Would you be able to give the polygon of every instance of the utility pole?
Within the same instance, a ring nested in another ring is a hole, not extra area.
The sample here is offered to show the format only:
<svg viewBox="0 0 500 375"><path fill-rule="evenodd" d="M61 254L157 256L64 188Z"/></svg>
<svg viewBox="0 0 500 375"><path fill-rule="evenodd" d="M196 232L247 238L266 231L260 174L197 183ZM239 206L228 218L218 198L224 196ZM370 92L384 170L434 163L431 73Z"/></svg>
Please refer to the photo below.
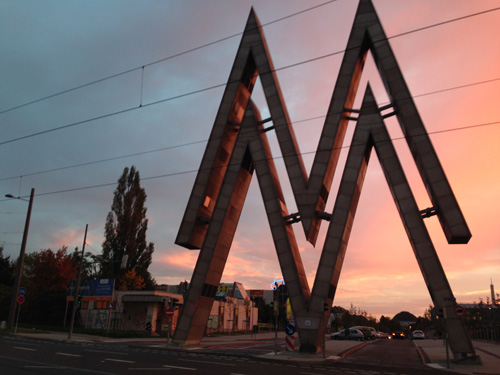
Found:
<svg viewBox="0 0 500 375"><path fill-rule="evenodd" d="M11 304L10 302L9 314L7 324L7 329L11 329L13 326L16 308L17 306L17 296L19 291L23 268L24 258L26 247L27 240L31 214L35 189L32 187L31 191L28 209L22 241L20 253L18 260L16 276L12 291ZM9 198L22 199L19 197L15 197L9 194L5 196Z"/></svg>
<svg viewBox="0 0 500 375"><path fill-rule="evenodd" d="M76 283L75 294L74 299L71 319L70 328L68 335L68 339L71 339L73 331L76 312L76 310L78 302L79 291L81 279L81 275L84 256L86 241L87 234L88 228L88 223L86 226L83 243L82 250L81 258L78 271Z"/></svg>

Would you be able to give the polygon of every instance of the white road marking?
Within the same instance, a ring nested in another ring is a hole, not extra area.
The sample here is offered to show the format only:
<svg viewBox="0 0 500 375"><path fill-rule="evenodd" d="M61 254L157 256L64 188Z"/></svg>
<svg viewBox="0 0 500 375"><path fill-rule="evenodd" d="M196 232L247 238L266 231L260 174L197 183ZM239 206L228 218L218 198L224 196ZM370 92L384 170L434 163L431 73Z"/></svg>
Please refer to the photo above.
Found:
<svg viewBox="0 0 500 375"><path fill-rule="evenodd" d="M195 371L199 369L195 368L183 367L168 365L163 365L163 367L170 368L181 369L186 370L190 370Z"/></svg>
<svg viewBox="0 0 500 375"><path fill-rule="evenodd" d="M15 349L24 350L31 351L35 351L38 350L33 348L19 347L12 347Z"/></svg>
<svg viewBox="0 0 500 375"><path fill-rule="evenodd" d="M81 357L81 355L68 353L58 352L54 353L57 355L60 355L74 357Z"/></svg>
<svg viewBox="0 0 500 375"><path fill-rule="evenodd" d="M105 359L105 361L119 362L124 363L137 363L134 361L123 360L117 359Z"/></svg>

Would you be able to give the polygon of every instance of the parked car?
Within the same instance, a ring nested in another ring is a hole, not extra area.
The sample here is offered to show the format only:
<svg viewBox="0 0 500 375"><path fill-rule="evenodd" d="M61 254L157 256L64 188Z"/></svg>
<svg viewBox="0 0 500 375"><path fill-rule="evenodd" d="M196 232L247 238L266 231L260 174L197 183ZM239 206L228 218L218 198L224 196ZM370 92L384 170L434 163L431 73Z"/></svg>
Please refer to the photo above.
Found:
<svg viewBox="0 0 500 375"><path fill-rule="evenodd" d="M387 333L383 332L379 332L381 331L377 332L377 337L383 339L388 339L389 337L389 335Z"/></svg>
<svg viewBox="0 0 500 375"><path fill-rule="evenodd" d="M419 330L413 330L411 338L414 339L425 339L425 335L423 331Z"/></svg>
<svg viewBox="0 0 500 375"><path fill-rule="evenodd" d="M355 328L362 331L365 335L365 338L368 340L373 340L377 338L377 332L375 329L375 328L367 326L355 326L351 328Z"/></svg>
<svg viewBox="0 0 500 375"><path fill-rule="evenodd" d="M400 331L396 331L392 333L392 338L395 339L405 339L405 335L404 332Z"/></svg>
<svg viewBox="0 0 500 375"><path fill-rule="evenodd" d="M349 328L332 334L330 338L333 340L356 340L361 341L365 339L365 335L364 334L361 330L354 328Z"/></svg>

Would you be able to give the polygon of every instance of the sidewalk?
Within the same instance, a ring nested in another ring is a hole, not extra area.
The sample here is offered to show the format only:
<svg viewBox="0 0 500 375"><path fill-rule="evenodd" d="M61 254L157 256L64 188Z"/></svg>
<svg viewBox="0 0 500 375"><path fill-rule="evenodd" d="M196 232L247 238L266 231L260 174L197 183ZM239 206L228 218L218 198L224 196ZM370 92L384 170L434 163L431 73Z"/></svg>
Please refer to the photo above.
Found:
<svg viewBox="0 0 500 375"><path fill-rule="evenodd" d="M121 339L79 334L73 334L71 340L68 340L68 333L52 332L50 333L19 333L18 336L24 336L72 342L115 343L134 344L146 345L153 348L161 348L173 350L180 350L193 351L218 348L222 351L224 347L242 345L275 339L275 332L241 335L232 335L204 337L199 345L180 347L170 344L167 348L166 338L162 337L135 338ZM277 342L277 350L257 357L265 359L283 361L291 361L299 363L317 363L336 362L356 351L373 342L369 342L327 340L325 354L302 354L297 349L291 353L281 349L285 339L285 333L279 332ZM454 363L450 352L449 370L472 375L500 375L500 345L483 341L472 341L477 353L481 357L482 365L474 364ZM423 363L432 368L447 370L446 348L442 340L417 340L413 342L421 356Z"/></svg>
<svg viewBox="0 0 500 375"><path fill-rule="evenodd" d="M500 375L500 345L491 342L481 341L473 341L473 345L476 351L476 354L480 356L483 365L476 364L454 363L452 357L451 351L449 354L449 369L458 372L466 374L496 375ZM429 367L447 369L447 362L446 349L443 340L428 340L418 340L414 341L422 356L422 359Z"/></svg>

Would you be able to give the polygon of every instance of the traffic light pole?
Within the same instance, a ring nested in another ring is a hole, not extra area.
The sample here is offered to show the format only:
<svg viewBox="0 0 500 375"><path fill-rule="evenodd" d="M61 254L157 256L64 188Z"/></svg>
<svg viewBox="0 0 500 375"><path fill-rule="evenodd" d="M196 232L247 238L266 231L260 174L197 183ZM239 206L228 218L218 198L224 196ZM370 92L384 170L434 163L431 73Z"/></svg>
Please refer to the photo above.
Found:
<svg viewBox="0 0 500 375"><path fill-rule="evenodd" d="M71 320L70 327L68 334L68 339L71 339L73 331L75 318L80 286L81 278L82 267L84 258L85 247L88 228L88 223L86 226L83 243L81 256L80 263L78 271L74 298L73 305Z"/></svg>

